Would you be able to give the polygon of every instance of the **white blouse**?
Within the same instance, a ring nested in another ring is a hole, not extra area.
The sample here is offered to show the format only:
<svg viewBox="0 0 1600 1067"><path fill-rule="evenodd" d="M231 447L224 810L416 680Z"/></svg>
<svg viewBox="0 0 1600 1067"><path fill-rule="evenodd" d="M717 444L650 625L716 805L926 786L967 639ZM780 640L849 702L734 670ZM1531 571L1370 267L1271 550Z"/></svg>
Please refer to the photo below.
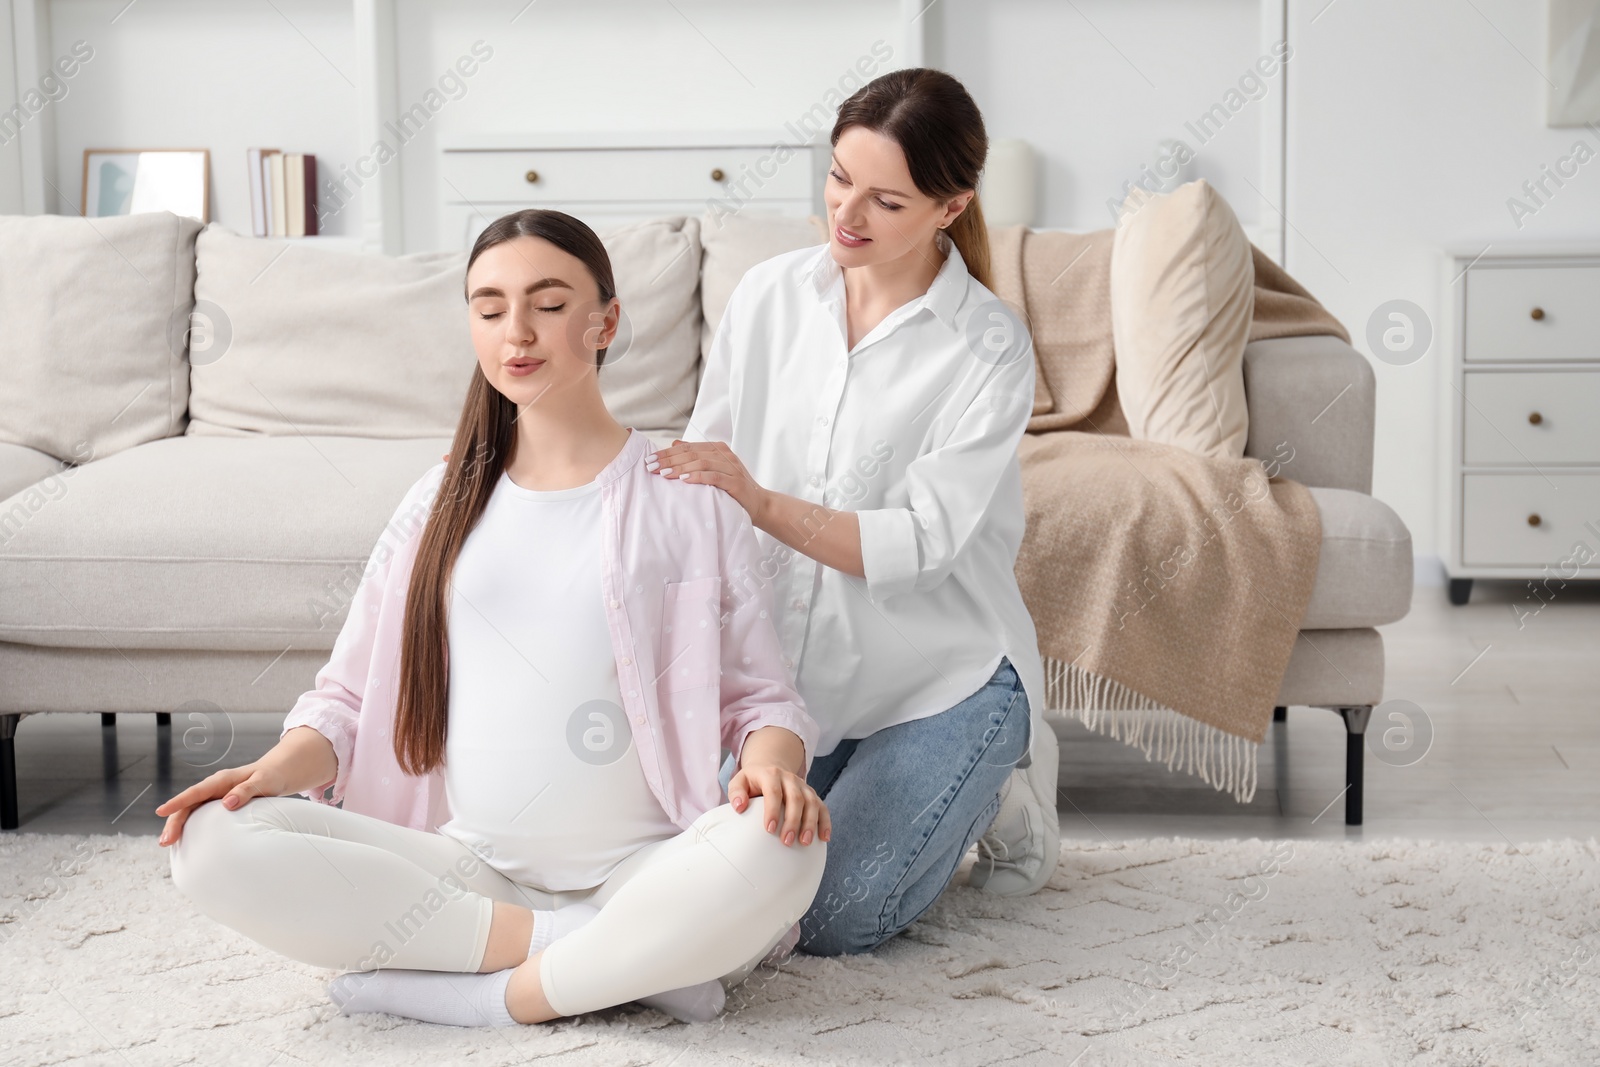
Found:
<svg viewBox="0 0 1600 1067"><path fill-rule="evenodd" d="M1036 633L1013 573L1025 523L1018 445L1032 411L1036 373L1031 338L1020 318L969 273L955 244L941 231L938 243L946 258L927 292L894 310L848 350L844 275L825 244L778 255L751 268L734 289L714 337L685 439L725 441L763 487L859 515L865 580L820 564L760 530L761 568L753 582L769 583L789 670L821 733L816 755L827 755L839 742L944 711L979 690L1007 655L1020 676L1036 722L1044 706L1044 680Z"/></svg>

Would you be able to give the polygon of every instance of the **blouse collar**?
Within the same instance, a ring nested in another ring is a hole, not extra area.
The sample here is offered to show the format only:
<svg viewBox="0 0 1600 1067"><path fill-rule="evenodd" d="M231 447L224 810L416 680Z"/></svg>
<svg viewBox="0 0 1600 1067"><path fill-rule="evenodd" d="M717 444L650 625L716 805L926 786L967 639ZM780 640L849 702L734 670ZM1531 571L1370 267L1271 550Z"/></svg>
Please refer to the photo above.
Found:
<svg viewBox="0 0 1600 1067"><path fill-rule="evenodd" d="M949 328L955 329L955 315L966 293L970 275L959 250L947 233L942 230L937 233L936 243L947 255L927 292L911 303L926 307ZM820 246L811 271L811 276L818 300L843 299L843 270L830 254L831 242Z"/></svg>
<svg viewBox="0 0 1600 1067"><path fill-rule="evenodd" d="M603 486L615 482L635 467L642 468L645 455L651 448L644 434L632 426L628 426L629 435L619 452L596 476L595 481Z"/></svg>

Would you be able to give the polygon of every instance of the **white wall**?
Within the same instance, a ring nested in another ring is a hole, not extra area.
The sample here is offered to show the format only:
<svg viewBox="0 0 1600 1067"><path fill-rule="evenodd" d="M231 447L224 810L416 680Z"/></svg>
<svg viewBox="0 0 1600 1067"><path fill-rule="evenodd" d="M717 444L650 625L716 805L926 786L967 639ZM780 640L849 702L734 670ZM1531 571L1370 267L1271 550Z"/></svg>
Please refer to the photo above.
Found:
<svg viewBox="0 0 1600 1067"><path fill-rule="evenodd" d="M1328 0L1291 0L1288 163L1288 269L1347 326L1357 347L1368 353L1365 324L1376 307L1393 298L1414 301L1437 323L1448 305L1437 276L1440 249L1460 245L1510 252L1521 243L1600 239L1600 159L1589 163L1519 229L1505 203L1581 138L1600 152L1600 138L1590 131L1544 127L1544 4L1536 0L1405 0L1340 0L1318 17ZM1448 468L1436 445L1441 406L1451 394L1445 353L1435 349L1408 367L1373 360L1378 390L1374 493L1394 507L1410 527L1418 553L1437 555L1442 519L1435 512L1436 487Z"/></svg>
<svg viewBox="0 0 1600 1067"><path fill-rule="evenodd" d="M1263 52L1258 37L1260 0L1075 0L941 0L923 17L935 19L930 62L957 76L980 103L990 137L1018 137L1031 142L1041 159L1040 210L1035 226L1081 230L1102 229L1114 223L1105 203L1158 158L1158 140L1181 137L1196 153L1192 177L1204 177L1225 196L1246 225L1257 218L1256 196L1247 182L1259 185L1260 101L1246 104L1205 144L1184 126L1222 98Z"/></svg>
<svg viewBox="0 0 1600 1067"><path fill-rule="evenodd" d="M87 41L96 54L71 81L69 95L51 106L56 133L55 182L70 204L52 195L51 212L75 215L81 194L83 151L87 148L206 148L210 149L212 218L240 233L251 233L246 148L256 146L316 154L320 168L350 163L356 153L355 68L353 22L349 5L318 0L273 0L272 6L246 0L137 0L57 0L50 4L50 58L68 54L76 40ZM333 220L328 233L359 233L359 205Z"/></svg>
<svg viewBox="0 0 1600 1067"><path fill-rule="evenodd" d="M23 214L21 154L21 139L8 130L0 132L0 214ZM15 71L11 0L0 0L0 113L9 112L18 101Z"/></svg>
<svg viewBox="0 0 1600 1067"><path fill-rule="evenodd" d="M603 4L540 0L510 23L519 5L401 0L397 11L398 99L400 111L416 103L476 40L483 40L494 53L467 82L467 90L442 108L400 154L406 249L455 247L460 237L437 233L438 205L444 194L438 176L439 148L464 134L493 133L769 130L776 134L815 105L881 39L895 48L896 57L878 70L902 66L898 0L761 0L675 0L610 0Z"/></svg>

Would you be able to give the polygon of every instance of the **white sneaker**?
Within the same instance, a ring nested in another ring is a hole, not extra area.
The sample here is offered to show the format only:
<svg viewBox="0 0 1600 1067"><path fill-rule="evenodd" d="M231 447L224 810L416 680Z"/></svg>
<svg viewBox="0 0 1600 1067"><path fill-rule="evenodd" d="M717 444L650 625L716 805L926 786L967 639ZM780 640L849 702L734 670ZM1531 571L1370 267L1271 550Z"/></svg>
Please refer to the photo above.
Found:
<svg viewBox="0 0 1600 1067"><path fill-rule="evenodd" d="M968 876L967 885L998 895L1010 896L1031 894L1046 884L1060 860L1059 816L1055 802L1059 765L1058 743L1052 727L1041 720L1035 720L1032 748L1033 761L1029 767L1015 769L1004 790L1002 801L994 822L977 844L978 856Z"/></svg>

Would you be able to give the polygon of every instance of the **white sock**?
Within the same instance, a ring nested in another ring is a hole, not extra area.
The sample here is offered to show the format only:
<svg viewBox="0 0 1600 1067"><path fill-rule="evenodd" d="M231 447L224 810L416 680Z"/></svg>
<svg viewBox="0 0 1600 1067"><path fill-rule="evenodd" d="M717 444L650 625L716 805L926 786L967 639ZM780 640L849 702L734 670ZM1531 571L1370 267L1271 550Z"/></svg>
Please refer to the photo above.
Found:
<svg viewBox="0 0 1600 1067"><path fill-rule="evenodd" d="M683 1022L706 1022L716 1018L724 1009L726 998L725 990L720 980L713 979L699 984L644 997L638 998L638 1003L669 1015Z"/></svg>
<svg viewBox="0 0 1600 1067"><path fill-rule="evenodd" d="M446 1025L503 1027L517 1025L506 1006L505 995L513 967L494 972L480 973L393 969L345 973L331 980L326 990L343 1015L371 1012L382 1012Z"/></svg>
<svg viewBox="0 0 1600 1067"><path fill-rule="evenodd" d="M556 940L578 929L599 914L598 908L582 903L575 903L552 910L532 910L533 926L528 953L529 958L542 951Z"/></svg>

